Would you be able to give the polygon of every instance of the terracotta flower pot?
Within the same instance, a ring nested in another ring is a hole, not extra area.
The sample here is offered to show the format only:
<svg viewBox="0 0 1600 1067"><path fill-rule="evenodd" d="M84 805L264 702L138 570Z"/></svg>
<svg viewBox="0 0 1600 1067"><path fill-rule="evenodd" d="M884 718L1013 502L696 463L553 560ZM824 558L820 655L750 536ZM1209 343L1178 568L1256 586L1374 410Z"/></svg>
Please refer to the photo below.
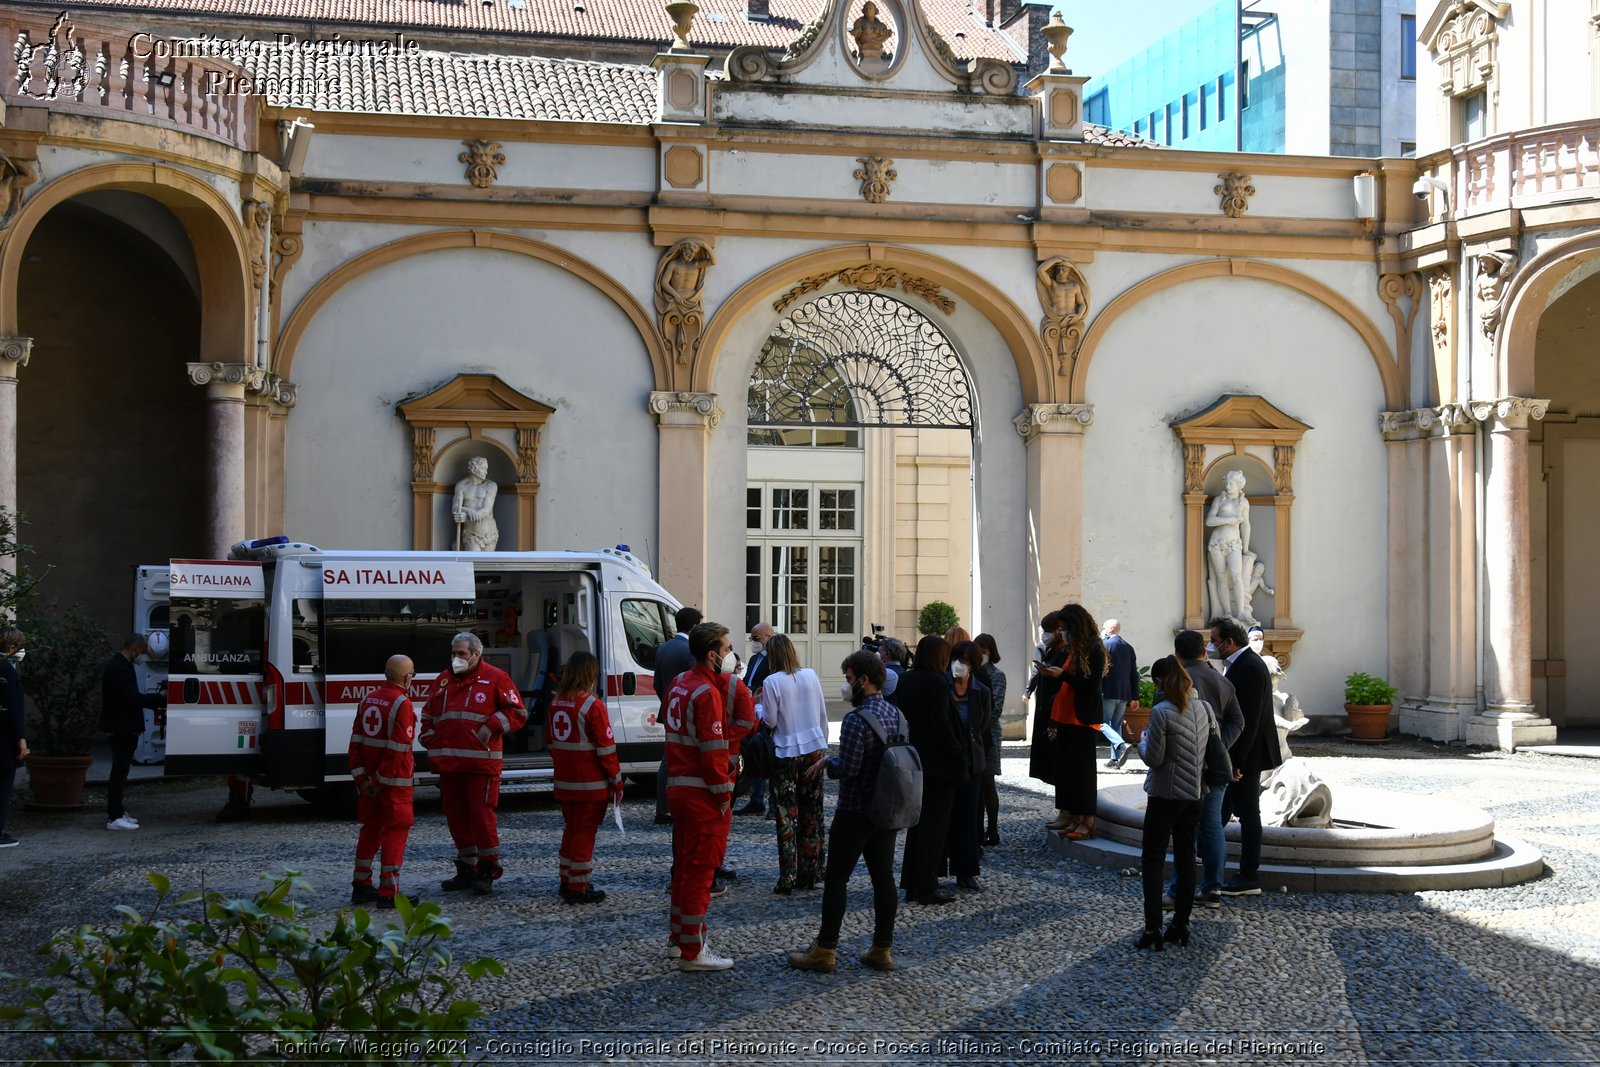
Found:
<svg viewBox="0 0 1600 1067"><path fill-rule="evenodd" d="M87 771L94 760L89 756L45 756L31 753L26 760L31 797L26 807L37 810L74 810L84 807L84 790Z"/></svg>
<svg viewBox="0 0 1600 1067"><path fill-rule="evenodd" d="M1387 742L1390 716L1393 704L1375 705L1357 705L1346 703L1344 707L1351 727L1351 739L1370 742Z"/></svg>
<svg viewBox="0 0 1600 1067"><path fill-rule="evenodd" d="M1135 745L1139 743L1141 732L1147 728L1149 720L1149 709L1141 705L1137 706L1130 704L1124 715L1122 734L1125 740Z"/></svg>

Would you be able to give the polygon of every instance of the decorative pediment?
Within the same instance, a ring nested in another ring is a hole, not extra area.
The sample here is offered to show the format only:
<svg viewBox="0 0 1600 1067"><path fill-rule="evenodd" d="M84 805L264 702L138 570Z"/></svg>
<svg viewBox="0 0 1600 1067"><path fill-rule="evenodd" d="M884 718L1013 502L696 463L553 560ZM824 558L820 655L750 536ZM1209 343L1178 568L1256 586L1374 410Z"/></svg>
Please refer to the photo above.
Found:
<svg viewBox="0 0 1600 1067"><path fill-rule="evenodd" d="M960 60L927 20L918 0L829 0L823 11L806 27L781 56L759 45L735 49L728 57L725 70L730 81L741 83L775 82L811 86L844 87L893 82L896 88L925 91L951 87L975 93L1004 96L1014 93L1018 76L1011 64L995 59Z"/></svg>
<svg viewBox="0 0 1600 1067"><path fill-rule="evenodd" d="M1445 91L1452 94L1468 92L1491 81L1495 74L1499 23L1505 19L1511 4L1497 0L1442 0L1419 32L1419 41L1435 58L1441 69Z"/></svg>
<svg viewBox="0 0 1600 1067"><path fill-rule="evenodd" d="M396 410L413 426L460 426L541 427L556 409L514 389L493 374L463 373L424 395L400 401Z"/></svg>
<svg viewBox="0 0 1600 1067"><path fill-rule="evenodd" d="M1185 444L1215 442L1221 436L1233 441L1292 445L1312 427L1288 415L1260 396L1247 394L1225 394L1196 414L1172 423L1172 429Z"/></svg>

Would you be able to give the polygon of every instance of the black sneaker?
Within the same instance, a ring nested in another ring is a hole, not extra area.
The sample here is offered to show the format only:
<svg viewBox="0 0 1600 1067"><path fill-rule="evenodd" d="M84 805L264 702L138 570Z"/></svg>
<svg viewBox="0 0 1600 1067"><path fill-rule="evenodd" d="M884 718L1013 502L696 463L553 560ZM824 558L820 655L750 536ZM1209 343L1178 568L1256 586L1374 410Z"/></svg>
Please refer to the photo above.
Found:
<svg viewBox="0 0 1600 1067"><path fill-rule="evenodd" d="M1261 895L1262 891L1260 884L1257 880L1234 879L1224 883L1220 890L1220 895L1231 897Z"/></svg>
<svg viewBox="0 0 1600 1067"><path fill-rule="evenodd" d="M564 903L571 905L593 904L603 902L606 898L606 891L592 887L583 891L563 890L561 895Z"/></svg>
<svg viewBox="0 0 1600 1067"><path fill-rule="evenodd" d="M1222 905L1222 890L1214 888L1198 895L1197 899L1208 909L1220 909Z"/></svg>
<svg viewBox="0 0 1600 1067"><path fill-rule="evenodd" d="M0 848L16 847L19 843L19 839L8 834L0 833Z"/></svg>
<svg viewBox="0 0 1600 1067"><path fill-rule="evenodd" d="M715 873L715 877L724 881L734 881L738 880L738 874L734 870L725 868L718 868Z"/></svg>
<svg viewBox="0 0 1600 1067"><path fill-rule="evenodd" d="M351 905L371 904L377 902L380 898L378 891L374 886L352 883Z"/></svg>
<svg viewBox="0 0 1600 1067"><path fill-rule="evenodd" d="M709 895L714 898L724 895L727 891L727 883L719 877L713 879L711 890Z"/></svg>
<svg viewBox="0 0 1600 1067"><path fill-rule="evenodd" d="M380 897L374 903L375 910L396 910L396 901L397 897ZM399 894L404 895L410 907L415 908L419 902L419 898L409 895Z"/></svg>
<svg viewBox="0 0 1600 1067"><path fill-rule="evenodd" d="M216 816L215 821L219 823L225 823L248 820L250 816L250 806L248 802L230 798Z"/></svg>

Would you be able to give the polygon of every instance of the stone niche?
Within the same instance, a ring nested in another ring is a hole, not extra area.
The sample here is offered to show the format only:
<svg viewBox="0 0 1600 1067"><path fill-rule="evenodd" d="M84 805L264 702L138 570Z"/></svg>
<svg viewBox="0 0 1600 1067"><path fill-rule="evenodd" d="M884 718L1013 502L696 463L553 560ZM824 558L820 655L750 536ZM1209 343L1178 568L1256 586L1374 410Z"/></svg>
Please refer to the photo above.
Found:
<svg viewBox="0 0 1600 1067"><path fill-rule="evenodd" d="M1293 469L1297 444L1310 427L1286 414L1258 395L1226 394L1193 415L1170 424L1182 444L1183 468L1182 498L1185 506L1185 600L1183 628L1202 630L1214 610L1208 589L1206 512L1213 498L1221 491L1228 472L1237 470L1244 474L1251 529L1249 549L1264 566L1263 582L1274 594L1257 589L1250 602L1264 633L1267 650L1287 670L1295 643L1304 635L1292 622L1292 541Z"/></svg>
<svg viewBox="0 0 1600 1067"><path fill-rule="evenodd" d="M516 390L493 374L461 374L430 392L401 401L396 410L410 428L413 549L446 550L454 548L451 514L456 482L466 476L470 459L482 456L489 464L489 478L498 488L495 515L501 551L528 551L536 548L536 511L539 486L538 458L542 429L556 409Z"/></svg>

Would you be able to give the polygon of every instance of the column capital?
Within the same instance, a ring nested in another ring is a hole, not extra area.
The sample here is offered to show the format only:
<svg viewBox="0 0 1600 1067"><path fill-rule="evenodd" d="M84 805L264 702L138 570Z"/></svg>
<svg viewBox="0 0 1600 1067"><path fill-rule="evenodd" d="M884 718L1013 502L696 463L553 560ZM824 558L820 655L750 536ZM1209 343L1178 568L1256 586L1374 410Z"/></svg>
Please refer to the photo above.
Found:
<svg viewBox="0 0 1600 1067"><path fill-rule="evenodd" d="M1487 424L1492 422L1491 429L1526 429L1530 420L1543 420L1551 401L1511 396L1492 400L1472 401L1467 405L1474 420Z"/></svg>
<svg viewBox="0 0 1600 1067"><path fill-rule="evenodd" d="M233 363L212 362L208 363L187 363L188 376L193 385L208 386L208 397L213 400L225 400L242 401L246 391L260 392L266 372L248 363Z"/></svg>
<svg viewBox="0 0 1600 1067"><path fill-rule="evenodd" d="M1437 437L1445 437L1474 431L1476 427L1472 414L1464 405L1449 404L1381 413L1380 430L1385 441L1393 443Z"/></svg>
<svg viewBox="0 0 1600 1067"><path fill-rule="evenodd" d="M294 407L299 393L297 384L269 372L262 372L259 377L245 382L246 389L250 394L259 396L270 403L286 408Z"/></svg>
<svg viewBox="0 0 1600 1067"><path fill-rule="evenodd" d="M33 339L29 337L0 337L0 378L15 378L19 369L26 366L29 360Z"/></svg>
<svg viewBox="0 0 1600 1067"><path fill-rule="evenodd" d="M1081 435L1093 419L1093 404L1048 403L1044 404L1030 404L1013 421L1014 428L1025 441L1030 443L1037 437L1062 434Z"/></svg>
<svg viewBox="0 0 1600 1067"><path fill-rule="evenodd" d="M717 393L652 391L648 399L648 410L657 417L661 426L687 426L698 425L706 429L716 428L724 413L719 403Z"/></svg>

